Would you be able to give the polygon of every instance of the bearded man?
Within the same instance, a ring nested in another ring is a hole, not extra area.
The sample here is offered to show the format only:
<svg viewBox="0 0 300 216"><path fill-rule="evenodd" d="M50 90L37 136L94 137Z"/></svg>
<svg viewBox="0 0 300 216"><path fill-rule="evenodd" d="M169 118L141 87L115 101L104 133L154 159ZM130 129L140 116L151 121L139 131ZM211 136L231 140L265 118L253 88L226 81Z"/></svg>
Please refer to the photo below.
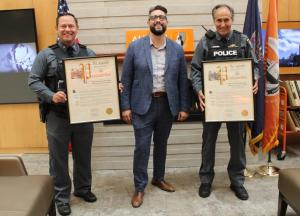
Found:
<svg viewBox="0 0 300 216"><path fill-rule="evenodd" d="M121 94L121 101L122 117L125 122L133 124L135 139L135 144L133 168L135 191L131 201L132 206L135 208L139 207L143 202L144 190L148 182L148 175L147 170L150 152L152 134L154 143L153 154L153 178L151 184L167 192L174 192L175 190L171 184L165 181L165 165L167 150L167 142L175 115L179 121L183 121L188 117L188 113L190 106L186 63L182 47L173 41L166 38L165 33L168 24L167 17L167 9L162 6L158 5L149 9L148 25L150 30L149 35L131 43L127 51L124 62L121 82L124 88Z"/></svg>

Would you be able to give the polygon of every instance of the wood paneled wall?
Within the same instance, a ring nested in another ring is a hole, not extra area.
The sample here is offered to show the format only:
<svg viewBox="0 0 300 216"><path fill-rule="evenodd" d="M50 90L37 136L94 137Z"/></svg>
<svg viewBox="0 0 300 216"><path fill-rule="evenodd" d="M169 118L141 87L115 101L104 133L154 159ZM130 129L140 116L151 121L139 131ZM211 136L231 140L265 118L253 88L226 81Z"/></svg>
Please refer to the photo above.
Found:
<svg viewBox="0 0 300 216"><path fill-rule="evenodd" d="M278 0L278 21L300 21L300 1L298 0ZM262 9L263 13L262 20L265 21L267 20L268 10L269 0L263 0L263 5Z"/></svg>
<svg viewBox="0 0 300 216"><path fill-rule="evenodd" d="M203 0L199 1L189 0L184 1L164 0L91 0L87 1L83 0L68 0L70 9L79 19L80 30L79 37L81 42L88 45L99 54L104 53L123 53L126 51L125 44L125 34L128 29L137 29L146 28L148 8L157 4L165 5L168 9L168 14L169 28L187 27L194 29L195 39L195 46L206 31L200 26L203 25L207 28L214 29L211 17L211 9L215 4L225 3L233 6L235 10L234 28L242 32L246 8L248 0L243 0L239 1L233 0ZM279 21L300 21L300 0L278 0L279 4ZM259 0L259 5L262 12L262 21L266 21L269 0Z"/></svg>
<svg viewBox="0 0 300 216"><path fill-rule="evenodd" d="M39 120L38 105L34 103L32 104L10 104L0 105L0 153L9 152L36 152L47 151L47 145L45 131L45 126ZM34 8L35 12L37 28L38 43L39 49L45 48L50 44L55 42L55 23L57 0L0 0L0 10Z"/></svg>
<svg viewBox="0 0 300 216"><path fill-rule="evenodd" d="M197 0L199 1L191 0L180 1L168 0L88 0L68 0L70 9L72 13L76 14L79 20L79 38L82 43L86 44L98 54L107 53L125 53L126 49L125 44L125 35L127 30L140 29L147 28L148 11L150 7L159 4L167 7L168 11L168 28L192 28L194 32L195 45L199 42L200 38L205 34L205 30L200 26L203 25L209 29L214 29L213 21L211 15L211 11L214 5L224 3L224 0ZM239 1L233 0L227 0L226 4L233 5L236 13L234 23L236 30L242 30L247 4L246 0Z"/></svg>

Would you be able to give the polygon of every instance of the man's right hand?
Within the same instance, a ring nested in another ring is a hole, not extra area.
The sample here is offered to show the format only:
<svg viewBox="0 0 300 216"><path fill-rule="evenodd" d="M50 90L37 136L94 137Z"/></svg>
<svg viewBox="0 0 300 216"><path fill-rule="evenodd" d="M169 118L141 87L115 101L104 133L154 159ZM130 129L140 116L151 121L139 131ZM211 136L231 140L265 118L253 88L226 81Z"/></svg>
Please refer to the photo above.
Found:
<svg viewBox="0 0 300 216"><path fill-rule="evenodd" d="M200 90L198 93L198 98L200 103L200 107L201 111L204 111L205 107L205 101L204 103L205 97L202 91Z"/></svg>
<svg viewBox="0 0 300 216"><path fill-rule="evenodd" d="M67 97L65 93L66 92L60 91L57 92L53 95L52 100L54 103L65 103L67 101Z"/></svg>
<svg viewBox="0 0 300 216"><path fill-rule="evenodd" d="M132 117L132 113L131 110L124 110L126 111L122 111L122 118L127 124L131 124Z"/></svg>

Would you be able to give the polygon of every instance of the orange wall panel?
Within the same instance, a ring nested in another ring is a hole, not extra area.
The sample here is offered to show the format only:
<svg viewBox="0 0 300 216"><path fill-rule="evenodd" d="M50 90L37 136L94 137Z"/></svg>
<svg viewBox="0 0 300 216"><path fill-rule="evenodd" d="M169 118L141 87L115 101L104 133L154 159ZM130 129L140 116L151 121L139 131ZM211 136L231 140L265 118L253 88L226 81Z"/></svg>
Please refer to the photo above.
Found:
<svg viewBox="0 0 300 216"><path fill-rule="evenodd" d="M16 9L33 8L33 0L1 0L0 3L0 8L1 10Z"/></svg>
<svg viewBox="0 0 300 216"><path fill-rule="evenodd" d="M278 0L278 21L300 21L300 12L299 14L300 8L300 1L298 0ZM267 19L268 11L269 0L263 0L262 11L262 19L264 23Z"/></svg>

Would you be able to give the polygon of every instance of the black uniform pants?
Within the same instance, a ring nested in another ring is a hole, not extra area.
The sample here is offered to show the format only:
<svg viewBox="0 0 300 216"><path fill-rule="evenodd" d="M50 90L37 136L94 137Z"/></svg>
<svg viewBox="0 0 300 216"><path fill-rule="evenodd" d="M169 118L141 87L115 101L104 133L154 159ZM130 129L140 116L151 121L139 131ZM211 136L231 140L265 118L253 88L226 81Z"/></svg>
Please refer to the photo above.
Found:
<svg viewBox="0 0 300 216"><path fill-rule="evenodd" d="M244 122L227 122L226 124L228 133L228 137L230 146L230 160L227 169L231 183L236 186L243 185L244 181L244 171L246 164L245 147L243 139L245 124ZM215 149L218 132L221 126L222 122L205 123L204 121L203 126L203 130L202 157L202 162L199 173L201 182L206 183L212 184L215 173L214 174L215 154Z"/></svg>
<svg viewBox="0 0 300 216"><path fill-rule="evenodd" d="M93 123L79 124L75 124L71 125L67 119L57 116L55 112L51 111L47 115L47 120L46 125L48 142L49 152L49 159L50 175L54 177L55 197L56 202L68 203L70 200L71 186L72 188L69 172L68 160L69 150L68 146L71 141L72 145L73 167L73 176L74 192L81 194L85 193L91 189L91 151L93 136Z"/></svg>

